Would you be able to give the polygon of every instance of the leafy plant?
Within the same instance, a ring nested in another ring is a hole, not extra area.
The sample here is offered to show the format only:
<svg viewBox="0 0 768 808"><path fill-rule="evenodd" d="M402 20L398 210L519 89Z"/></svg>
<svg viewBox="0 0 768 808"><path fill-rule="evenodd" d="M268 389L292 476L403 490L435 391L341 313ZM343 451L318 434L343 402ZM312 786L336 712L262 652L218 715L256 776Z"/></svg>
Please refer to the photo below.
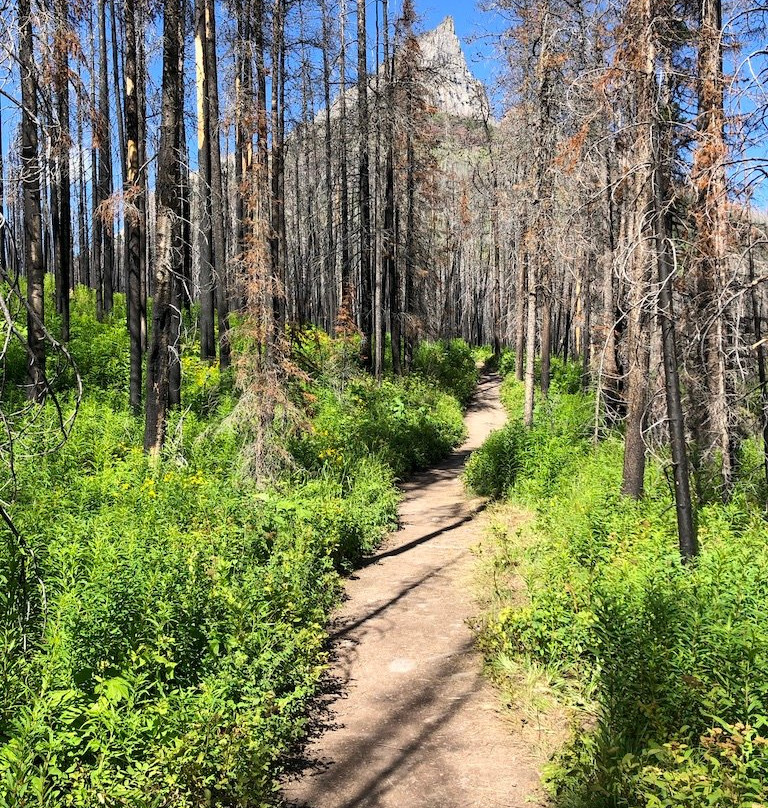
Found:
<svg viewBox="0 0 768 808"><path fill-rule="evenodd" d="M581 683L581 699L592 701L595 719L579 730L548 771L548 782L556 804L565 808L674 808L705 805L751 807L768 801L768 634L763 617L768 607L768 531L751 480L746 475L730 503L703 506L699 512L700 557L695 567L683 570L678 557L671 493L659 463L649 465L645 498L637 502L620 496L623 442L614 436L594 448L589 440L592 400L584 395L555 392L537 408L534 429L525 433L514 419L503 433L495 433L470 460L468 478L476 490L506 494L536 509L535 539L509 562L500 554L499 564L511 563L526 582L526 598L503 603L485 627L482 643L490 662L510 656ZM519 418L519 383L505 381L505 402Z"/></svg>

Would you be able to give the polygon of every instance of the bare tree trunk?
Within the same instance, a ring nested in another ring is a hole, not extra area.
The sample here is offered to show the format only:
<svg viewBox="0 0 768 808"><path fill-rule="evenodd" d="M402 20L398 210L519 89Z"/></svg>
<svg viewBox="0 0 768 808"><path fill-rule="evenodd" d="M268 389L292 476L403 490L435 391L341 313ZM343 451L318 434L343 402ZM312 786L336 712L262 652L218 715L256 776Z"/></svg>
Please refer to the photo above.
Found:
<svg viewBox="0 0 768 808"><path fill-rule="evenodd" d="M339 101L340 181L340 228L341 250L341 307L345 317L351 322L353 309L353 288L350 249L350 225L347 126L346 85L346 28L347 0L341 0L339 7L340 35L339 71L340 91Z"/></svg>
<svg viewBox="0 0 768 808"><path fill-rule="evenodd" d="M201 358L206 361L214 361L216 357L214 306L213 245L211 191L211 148L209 135L210 127L210 79L206 67L206 14L207 0L195 0L195 55L197 86L197 134L198 156L198 185L200 218L198 236L200 299L200 318Z"/></svg>
<svg viewBox="0 0 768 808"><path fill-rule="evenodd" d="M28 327L27 341L30 354L28 368L28 398L42 403L47 393L45 371L46 360L44 328L44 284L45 270L43 258L40 180L40 165L38 153L38 130L37 80L35 69L33 35L29 0L18 0L19 37L19 59L21 78L22 119L21 126L21 160L24 230L24 264L27 277Z"/></svg>
<svg viewBox="0 0 768 808"><path fill-rule="evenodd" d="M285 322L284 291L285 287L284 210L284 142L283 103L285 36L284 28L285 20L284 0L273 0L273 19L271 68L271 181L270 246L272 258L272 303L274 323L278 333L283 329Z"/></svg>
<svg viewBox="0 0 768 808"><path fill-rule="evenodd" d="M614 289L615 228L610 155L606 152L605 161L606 181L604 199L606 215L604 228L605 232L605 248L602 253L602 289L603 293L602 318L602 326L604 334L604 345L601 357L601 393L609 423L615 423L619 417L619 372L616 359L616 301Z"/></svg>
<svg viewBox="0 0 768 808"><path fill-rule="evenodd" d="M99 39L99 107L96 119L98 150L98 177L96 195L98 200L95 219L98 224L98 237L97 241L99 274L97 296L101 293L104 313L110 315L113 307L114 250L114 234L113 217L106 203L112 193L112 164L110 114L107 55L105 0L99 0L98 11ZM125 150L121 144L121 154ZM122 144L122 129L120 135ZM118 94L118 107L120 106Z"/></svg>
<svg viewBox="0 0 768 808"><path fill-rule="evenodd" d="M394 152L395 148L394 114L395 100L395 54L389 37L389 11L388 0L384 0L383 14L384 24L385 98L384 142L386 154L385 161L385 194L382 241L383 247L383 273L389 292L389 310L392 368L395 375L402 375L402 323L401 280L398 270L396 224L395 166Z"/></svg>
<svg viewBox="0 0 768 808"><path fill-rule="evenodd" d="M213 0L205 0L205 67L207 79L208 101L207 137L210 159L210 194L213 271L215 282L219 332L219 360L221 370L227 369L231 362L231 355L229 327L229 288L224 219L224 194L222 172L220 141L220 120L215 18L215 8Z"/></svg>
<svg viewBox="0 0 768 808"><path fill-rule="evenodd" d="M359 238L360 244L360 324L363 335L363 360L367 368L372 369L372 299L371 276L371 233L370 210L369 141L367 45L366 0L357 0L357 45L358 67L357 83L358 93L358 132L359 140L358 169L358 198L360 222Z"/></svg>
<svg viewBox="0 0 768 808"><path fill-rule="evenodd" d="M81 97L78 95L77 111L78 175L78 226L79 282L89 288L91 287L90 247L87 201L86 179L84 159L83 124L83 118L85 114ZM2 171L0 165L0 182L2 177Z"/></svg>
<svg viewBox="0 0 768 808"><path fill-rule="evenodd" d="M549 392L550 384L552 321L551 290L542 286L541 325L541 338L540 387L543 398L547 398ZM566 333L565 342L564 361L567 361L567 354L568 334Z"/></svg>
<svg viewBox="0 0 768 808"><path fill-rule="evenodd" d="M71 143L69 119L69 65L68 54L69 44L68 5L66 0L56 0L55 8L56 20L54 39L55 76L54 81L58 127L54 147L57 184L56 192L58 199L56 231L56 250L57 264L55 273L57 310L61 316L61 337L63 342L69 341L70 323L69 295L72 270L70 261L72 248L70 160L70 149Z"/></svg>
<svg viewBox="0 0 768 808"><path fill-rule="evenodd" d="M118 144L121 161L121 171L124 171L126 164L126 143L123 108L120 102L121 96L121 87L120 78L121 74L118 29L118 22L116 14L115 0L109 0L110 7L113 81L115 100L115 115L117 124ZM106 57L103 63L106 77Z"/></svg>
<svg viewBox="0 0 768 808"><path fill-rule="evenodd" d="M756 356L761 406L761 432L763 443L763 462L765 481L768 486L768 373L766 369L766 351L763 333L763 314L760 296L755 281L754 250L752 227L752 222L748 219L748 266L750 286L750 298L753 322L753 331L756 348Z"/></svg>
<svg viewBox="0 0 768 808"><path fill-rule="evenodd" d="M666 400L674 479L674 488L680 553L684 562L688 562L698 554L698 545L693 516L693 510L690 487L686 432L682 404L678 365L677 341L674 315L672 286L674 271L671 254L671 225L667 199L667 162L664 158L665 144L658 123L654 128L656 135L654 153L655 170L654 195L654 220L659 283L659 315L661 321Z"/></svg>
<svg viewBox="0 0 768 808"><path fill-rule="evenodd" d="M179 174L177 209L181 218L177 228L178 259L175 266L179 273L173 280L171 300L171 347L168 401L170 407L179 407L181 403L181 338L182 306L189 312L191 305L192 273L192 261L188 153L184 115L185 39L185 0L180 0L179 11L177 22L178 62L177 70L180 107L176 115L177 130L176 137L176 146Z"/></svg>
<svg viewBox="0 0 768 808"><path fill-rule="evenodd" d="M516 295L516 307L515 311L516 333L515 366L515 377L518 382L524 381L524 361L526 338L526 303L528 292L527 288L528 280L528 257L526 247L522 244L518 250L517 258L518 266L518 273Z"/></svg>
<svg viewBox="0 0 768 808"><path fill-rule="evenodd" d="M178 190L180 182L179 133L178 115L183 114L182 77L179 71L180 57L180 0L166 0L164 12L162 103L157 172L157 253L152 321L151 341L147 357L147 390L144 447L147 452L158 453L164 444L171 383L171 360L174 338L174 287L180 270L179 231L181 209Z"/></svg>
<svg viewBox="0 0 768 808"><path fill-rule="evenodd" d="M130 406L137 413L141 411L142 388L141 287L142 259L141 255L140 200L142 193L139 160L139 116L137 92L138 73L137 64L136 0L125 0L124 11L126 46L125 79L125 106L126 156L124 197L125 201L126 275L128 306L128 324L130 339Z"/></svg>
<svg viewBox="0 0 768 808"><path fill-rule="evenodd" d="M140 250L140 285L139 310L142 353L147 351L147 300L149 281L147 273L150 264L147 225L147 197L143 191L146 184L144 180L147 162L146 153L146 114L147 100L146 81L145 20L144 6L140 5L138 9L137 22L137 90L139 131L138 150L139 177L142 190L137 200Z"/></svg>
<svg viewBox="0 0 768 808"><path fill-rule="evenodd" d="M633 31L640 31L633 46L638 67L634 67L633 88L637 102L637 122L630 158L631 164L625 172L629 177L626 193L634 206L628 226L628 246L631 251L627 322L627 411L625 423L625 443L622 494L639 499L643 494L646 451L644 432L648 390L648 325L644 307L649 285L649 256L645 241L645 214L650 205L650 178L648 173L653 163L651 144L651 123L655 118L654 73L654 52L651 37L652 14L649 0L637 0L636 15L633 19Z"/></svg>
<svg viewBox="0 0 768 808"><path fill-rule="evenodd" d="M0 227L0 271L5 274L9 265L6 242L6 232L9 223L8 212L6 208L4 176L5 172L2 148L0 148L0 220L3 223ZM0 103L0 144L3 142L2 137L2 106Z"/></svg>
<svg viewBox="0 0 768 808"><path fill-rule="evenodd" d="M735 440L730 424L731 396L726 366L727 334L727 308L723 302L726 283L727 219L726 156L722 35L722 10L720 0L701 0L698 67L699 78L698 118L699 144L694 154L692 177L697 194L694 215L697 231L696 241L699 321L705 329L701 336L700 365L698 370L700 394L707 394L707 408L698 407L697 435L704 445L700 447L705 457L714 453L720 468L723 498L728 499L732 488L735 462Z"/></svg>
<svg viewBox="0 0 768 808"><path fill-rule="evenodd" d="M334 293L331 297L335 305L335 289L336 253L334 219L333 174L333 139L331 107L332 98L331 93L331 69L330 50L332 38L331 21L328 6L328 0L320 0L320 5L322 17L322 32L323 98L325 107L324 136L325 159L326 227L325 262L325 274L329 284L333 284ZM331 322L336 320L336 310L329 312Z"/></svg>
<svg viewBox="0 0 768 808"><path fill-rule="evenodd" d="M529 429L533 426L535 397L535 364L536 342L537 298L537 281L533 267L530 266L528 276L528 292L525 358L525 384L524 425Z"/></svg>

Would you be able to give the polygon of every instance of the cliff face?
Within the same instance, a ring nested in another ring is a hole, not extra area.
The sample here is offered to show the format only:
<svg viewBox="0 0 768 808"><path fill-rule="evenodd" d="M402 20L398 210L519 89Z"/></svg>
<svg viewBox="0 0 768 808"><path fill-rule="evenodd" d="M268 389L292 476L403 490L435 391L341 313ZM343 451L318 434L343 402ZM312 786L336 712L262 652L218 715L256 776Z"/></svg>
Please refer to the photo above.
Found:
<svg viewBox="0 0 768 808"><path fill-rule="evenodd" d="M460 41L456 34L453 18L448 16L438 27L418 37L421 66L419 75L428 100L438 113L461 119L482 120L488 117L489 106L486 92L481 82L474 77L469 69ZM357 89L351 86L344 94L349 112L357 103ZM334 119L339 114L340 106L338 98L332 103L331 112ZM369 84L372 93L375 89L375 75L370 77ZM316 119L321 120L323 113L319 113Z"/></svg>
<svg viewBox="0 0 768 808"><path fill-rule="evenodd" d="M470 119L482 119L488 116L488 100L482 83L475 78L470 71L459 39L456 34L453 18L449 16L435 29L422 35L419 40L424 84L438 111L449 116Z"/></svg>

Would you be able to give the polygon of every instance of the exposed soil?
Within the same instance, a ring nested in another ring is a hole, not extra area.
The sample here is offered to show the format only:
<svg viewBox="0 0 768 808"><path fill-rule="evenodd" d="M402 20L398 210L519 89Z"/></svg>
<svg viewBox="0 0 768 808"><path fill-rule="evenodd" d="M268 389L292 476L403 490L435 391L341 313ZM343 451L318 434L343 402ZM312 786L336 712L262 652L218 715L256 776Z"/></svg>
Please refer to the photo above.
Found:
<svg viewBox="0 0 768 808"><path fill-rule="evenodd" d="M318 712L318 730L305 751L303 771L284 782L283 795L289 805L313 808L511 808L543 804L537 795L540 754L515 729L514 722L502 715L499 696L484 679L468 622L476 609L471 592L474 560L470 549L481 540L484 520L476 518L484 502L468 499L459 476L468 457L506 418L499 400L499 377L484 376L466 418L469 439L440 466L418 476L404 487L405 496L400 509L401 528L346 584L348 598L337 613L332 628L333 665L328 680L328 691Z"/></svg>

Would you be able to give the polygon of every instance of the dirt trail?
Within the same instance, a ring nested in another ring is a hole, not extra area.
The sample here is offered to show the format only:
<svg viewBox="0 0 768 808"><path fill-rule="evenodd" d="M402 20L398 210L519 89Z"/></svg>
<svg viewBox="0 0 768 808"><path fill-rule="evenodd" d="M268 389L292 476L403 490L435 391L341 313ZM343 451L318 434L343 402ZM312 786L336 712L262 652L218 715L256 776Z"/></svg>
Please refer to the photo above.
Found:
<svg viewBox="0 0 768 808"><path fill-rule="evenodd" d="M400 510L401 528L347 584L348 599L337 614L332 631L334 658L323 729L308 747L304 772L284 784L283 795L289 805L305 808L516 808L536 804L537 770L532 758L498 712L499 698L482 677L480 656L473 650L473 635L466 621L474 614L470 586L473 564L470 548L480 540L483 526L473 518L483 503L468 500L459 477L468 456L505 418L499 399L499 377L485 376L466 418L469 439L440 466L415 477L406 487Z"/></svg>

